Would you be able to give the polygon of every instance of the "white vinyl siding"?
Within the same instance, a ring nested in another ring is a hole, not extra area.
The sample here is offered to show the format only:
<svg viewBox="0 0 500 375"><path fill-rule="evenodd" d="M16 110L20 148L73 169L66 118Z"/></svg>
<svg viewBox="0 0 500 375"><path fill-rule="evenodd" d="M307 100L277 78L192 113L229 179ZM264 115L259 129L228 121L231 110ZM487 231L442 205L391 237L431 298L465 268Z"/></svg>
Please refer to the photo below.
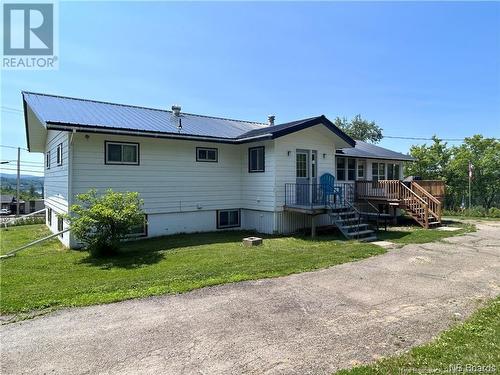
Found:
<svg viewBox="0 0 500 375"><path fill-rule="evenodd" d="M69 181L68 172L69 164L68 160L69 154L68 146L69 142L69 133L53 130L49 130L47 135L46 152L51 167L48 169L46 164L44 179L44 194L45 204L49 207L53 208L57 213L65 213L68 209L68 185ZM60 164L58 167L57 159L58 147L60 149L61 157Z"/></svg>
<svg viewBox="0 0 500 375"><path fill-rule="evenodd" d="M95 134L88 134L88 140L83 133L76 133L73 139L73 163L72 184L74 194L83 193L94 187L101 192L109 188L118 191L137 191L144 202L144 209L147 214L200 211L239 208L241 204L241 167L240 146L179 140L159 139L147 137L131 137ZM103 146L105 141L117 143L138 143L140 152L140 165L116 165L103 163ZM199 163L194 156L197 147L219 148L219 163ZM215 215L213 221L215 227Z"/></svg>

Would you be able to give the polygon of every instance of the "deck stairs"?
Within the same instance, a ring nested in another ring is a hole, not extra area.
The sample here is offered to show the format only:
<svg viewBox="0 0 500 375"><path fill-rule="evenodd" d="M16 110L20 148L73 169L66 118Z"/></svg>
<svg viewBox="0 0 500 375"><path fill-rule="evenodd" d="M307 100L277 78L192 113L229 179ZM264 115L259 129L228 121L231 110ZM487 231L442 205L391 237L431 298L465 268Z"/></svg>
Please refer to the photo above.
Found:
<svg viewBox="0 0 500 375"><path fill-rule="evenodd" d="M344 208L342 209L330 209L329 214L333 222L347 239L357 240L367 242L377 240L375 233L375 231L369 228L369 224L364 221L359 212L351 208Z"/></svg>

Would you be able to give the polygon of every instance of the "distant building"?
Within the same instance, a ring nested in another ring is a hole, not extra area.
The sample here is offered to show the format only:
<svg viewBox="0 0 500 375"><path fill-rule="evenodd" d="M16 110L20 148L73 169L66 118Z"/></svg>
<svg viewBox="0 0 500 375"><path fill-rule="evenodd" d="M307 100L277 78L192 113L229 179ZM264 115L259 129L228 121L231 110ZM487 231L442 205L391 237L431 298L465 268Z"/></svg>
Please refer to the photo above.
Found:
<svg viewBox="0 0 500 375"><path fill-rule="evenodd" d="M45 207L43 199L36 199L27 201L21 200L19 202L19 214L26 214L35 212L41 210ZM4 195L3 193L0 197L1 204L1 208L10 210L14 215L17 210L17 203L15 195Z"/></svg>

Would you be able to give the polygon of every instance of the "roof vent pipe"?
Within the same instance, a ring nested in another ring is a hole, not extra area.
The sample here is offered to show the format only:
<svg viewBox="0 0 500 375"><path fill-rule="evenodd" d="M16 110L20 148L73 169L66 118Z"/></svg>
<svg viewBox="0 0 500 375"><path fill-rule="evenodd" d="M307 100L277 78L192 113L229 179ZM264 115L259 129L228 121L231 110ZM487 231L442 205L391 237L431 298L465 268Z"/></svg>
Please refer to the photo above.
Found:
<svg viewBox="0 0 500 375"><path fill-rule="evenodd" d="M268 115L268 122L269 126L274 126L275 120L275 115Z"/></svg>
<svg viewBox="0 0 500 375"><path fill-rule="evenodd" d="M178 117L180 116L181 108L181 106L179 105L172 105L171 109L172 109L173 114Z"/></svg>

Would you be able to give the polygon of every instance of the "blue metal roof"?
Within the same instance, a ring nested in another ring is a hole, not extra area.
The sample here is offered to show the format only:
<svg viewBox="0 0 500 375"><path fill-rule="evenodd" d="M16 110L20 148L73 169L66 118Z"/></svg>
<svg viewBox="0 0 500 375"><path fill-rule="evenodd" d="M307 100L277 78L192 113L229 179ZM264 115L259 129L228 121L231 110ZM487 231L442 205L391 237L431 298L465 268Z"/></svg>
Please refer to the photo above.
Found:
<svg viewBox="0 0 500 375"><path fill-rule="evenodd" d="M179 117L174 115L172 111L103 102L27 92L23 92L23 98L40 120L47 124L54 124L75 125L92 128L93 127L132 130L151 132L179 134L178 124L180 118L182 126L182 135L188 135L214 137L223 138L235 138L247 132L258 129L269 128L268 124L183 113Z"/></svg>
<svg viewBox="0 0 500 375"><path fill-rule="evenodd" d="M49 128L68 128L77 127L81 130L112 132L128 131L171 135L177 138L190 137L214 139L221 142L239 143L250 140L275 138L319 124L323 124L347 143L356 147L342 149L342 153L347 156L404 160L415 160L409 156L367 143L359 141L355 141L337 127L323 115L272 126L262 123L185 113L181 112L180 116L174 115L172 111L91 100L28 92L22 92L24 104L28 105L41 122ZM179 132L179 121L181 121L182 128Z"/></svg>
<svg viewBox="0 0 500 375"><path fill-rule="evenodd" d="M336 152L340 154L350 157L357 157L379 159L411 161L415 160L413 157L378 146L368 143L362 141L356 140L356 144L354 148L344 148Z"/></svg>

